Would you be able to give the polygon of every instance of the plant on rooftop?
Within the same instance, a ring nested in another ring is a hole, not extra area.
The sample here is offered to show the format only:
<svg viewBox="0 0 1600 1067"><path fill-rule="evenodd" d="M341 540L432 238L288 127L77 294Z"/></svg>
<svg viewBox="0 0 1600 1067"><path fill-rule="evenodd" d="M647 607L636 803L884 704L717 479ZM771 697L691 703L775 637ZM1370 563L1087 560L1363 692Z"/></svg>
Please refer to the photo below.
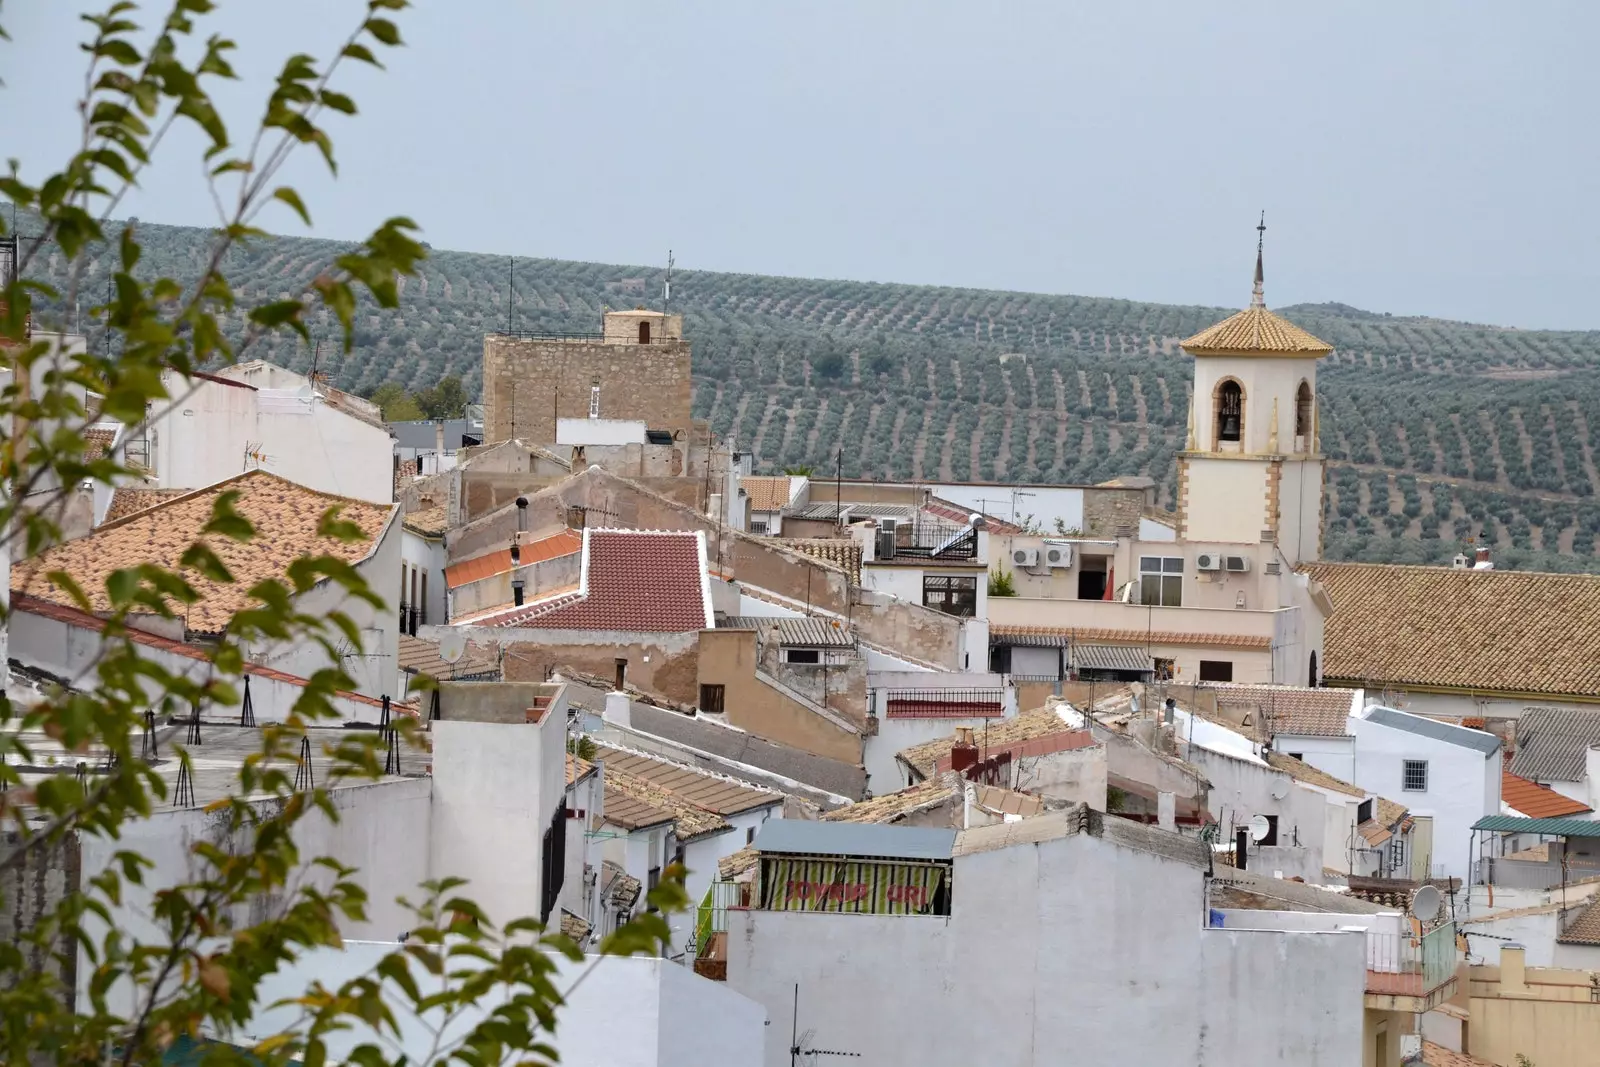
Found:
<svg viewBox="0 0 1600 1067"><path fill-rule="evenodd" d="M988 596L993 597L1013 597L1017 596L1013 573L1002 569L997 566L988 573Z"/></svg>
<svg viewBox="0 0 1600 1067"><path fill-rule="evenodd" d="M15 277L0 277L0 356L5 360L0 419L0 527L31 556L60 541L65 491L87 480L109 483L130 472L114 457L86 453L85 427L106 418L137 425L189 395L163 383L167 371L186 379L203 366L304 351L314 332L339 335L348 362L362 330L398 305L401 277L415 275L425 254L409 218L391 218L358 245L315 242L316 256L269 270L259 213L274 204L309 223L307 204L281 177L286 161L308 146L334 169L332 126L357 110L335 76L402 43L393 16L406 0L367 0L337 53L323 61L300 53L284 61L255 128L236 140L213 103L212 88L234 79L235 42L201 33L213 0L180 0L143 28L137 3L119 2L87 18L86 71L77 148L58 170L37 177L14 160L0 187L26 218ZM353 566L331 555L306 556L248 590L255 605L234 615L200 678L169 671L127 636L133 614L180 622L201 597L196 582L234 583L214 544L258 537L227 491L176 570L145 563L111 573L104 591L105 636L95 661L32 705L0 699L0 885L35 867L71 837L112 839L168 802L168 784L141 755L146 709L238 708L246 644L316 643L327 655L284 722L259 729L259 749L240 765L229 796L208 806L216 836L188 845L190 870L180 884L152 886L145 935L116 927L112 910L141 888L154 863L131 845L40 910L31 925L0 939L0 1061L63 1064L154 1064L180 1039L230 1036L262 1010L262 981L306 951L342 946L341 925L364 918L367 897L356 872L333 857L301 856L295 828L313 812L337 820L328 784L382 775L376 734L353 730L322 752L321 787L302 787L294 774L308 726L336 717L335 694L354 688L341 653L362 640L357 622L342 608L317 617L297 611L295 596L322 582L343 590L347 603L388 610ZM256 1062L323 1064L330 1033L363 1022L378 1036L351 1057L364 1064L401 1062L396 1018L428 1009L450 1022L495 991L501 1005L427 1053L426 1063L548 1063L561 992L554 985L557 954L579 958L572 943L526 918L495 927L455 880L416 887L408 938L370 973L330 988L314 985L279 1005L299 1010L299 1026L249 1042ZM176 128L199 140L218 218L215 228L190 235L201 254L182 261L146 244L144 226L107 221ZM684 906L680 871L673 868L647 898L654 909L610 936L601 948L616 954L660 950L670 936L661 912ZM69 354L32 333L64 325L59 311L82 303L102 342ZM86 773L24 775L21 767L47 761L46 740ZM336 541L365 536L334 507L321 517L320 534ZM87 612L92 602L67 573L47 576ZM62 976L76 964L80 997ZM439 402L455 408L460 384Z"/></svg>

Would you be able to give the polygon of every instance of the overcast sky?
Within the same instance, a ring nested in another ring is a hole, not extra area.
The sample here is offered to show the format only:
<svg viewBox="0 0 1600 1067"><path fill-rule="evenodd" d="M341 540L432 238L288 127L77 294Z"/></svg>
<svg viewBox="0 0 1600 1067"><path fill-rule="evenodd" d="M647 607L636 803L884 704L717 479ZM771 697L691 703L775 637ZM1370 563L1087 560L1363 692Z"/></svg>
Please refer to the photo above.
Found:
<svg viewBox="0 0 1600 1067"><path fill-rule="evenodd" d="M1600 328L1600 203L1593 194L1600 148L1595 129L1600 4L1570 3L1135 3L734 0L423 0L400 20L409 45L382 74L346 78L363 115L334 125L342 174L333 183L307 158L296 171L320 236L357 238L388 214L412 214L435 248L638 264L662 264L670 246L685 268L1028 290L1234 307L1248 301L1257 212L1267 211L1267 302L1339 301L1371 309L1531 327ZM0 147L35 177L72 147L81 74L72 0L7 0L0 17L14 41L0 45ZM241 42L241 128L289 50L327 55L361 8L348 0L223 0L217 28ZM146 220L205 225L214 219L193 153L176 144L176 164L156 169L127 211ZM305 230L286 213L266 221L287 233Z"/></svg>

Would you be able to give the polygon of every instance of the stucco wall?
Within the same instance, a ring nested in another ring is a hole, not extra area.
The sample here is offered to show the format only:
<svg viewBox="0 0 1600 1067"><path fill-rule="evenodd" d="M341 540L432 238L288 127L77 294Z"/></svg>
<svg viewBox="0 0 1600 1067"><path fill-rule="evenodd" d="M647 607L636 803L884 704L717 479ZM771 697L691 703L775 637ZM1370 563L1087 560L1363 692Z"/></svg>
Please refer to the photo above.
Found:
<svg viewBox="0 0 1600 1067"><path fill-rule="evenodd" d="M1358 934L1203 931L1201 872L1185 864L1090 837L1073 837L957 858L950 919L762 912L730 912L729 986L765 1004L770 1020L765 1058L769 1067L787 1066L796 984L800 985L798 1030L812 1033L815 1047L859 1052L864 1062L936 1065L1088 1063L1165 1065L1291 1063L1305 1067L1347 1067L1359 1058L1365 942Z"/></svg>
<svg viewBox="0 0 1600 1067"><path fill-rule="evenodd" d="M464 627L473 643L504 646L503 675L508 681L543 682L551 673L565 668L606 680L613 679L618 658L626 660L625 684L691 707L698 702L698 662L700 655L700 635L692 631L685 633L657 633Z"/></svg>
<svg viewBox="0 0 1600 1067"><path fill-rule="evenodd" d="M1250 545L1259 544L1262 532L1266 527L1267 465L1263 462L1241 459L1205 459L1193 457L1189 460L1186 492L1182 501L1185 538L1192 541Z"/></svg>
<svg viewBox="0 0 1600 1067"><path fill-rule="evenodd" d="M1497 1064L1516 1064L1519 1053L1540 1067L1588 1064L1594 1062L1595 1049L1600 1048L1600 1004L1591 999L1590 973L1583 971L1532 967L1531 962L1525 971L1526 993L1508 996L1500 980L1504 967L1473 966L1469 971L1471 1017L1467 1029L1468 1053Z"/></svg>
<svg viewBox="0 0 1600 1067"><path fill-rule="evenodd" d="M698 684L724 685L724 711L730 724L774 741L795 746L815 754L853 764L861 763L862 735L840 725L757 676L756 633L745 630L710 630L700 632ZM698 689L691 703L698 703Z"/></svg>
<svg viewBox="0 0 1600 1067"><path fill-rule="evenodd" d="M1326 802L1323 796L1301 787L1287 775L1266 766L1220 754L1192 745L1188 749L1188 759L1203 771L1212 784L1208 808L1227 836L1237 827L1247 825L1254 815L1276 816L1278 820L1278 845L1306 848L1316 859L1319 874L1327 827Z"/></svg>
<svg viewBox="0 0 1600 1067"><path fill-rule="evenodd" d="M65 1006L73 1008L76 985L76 953L73 939L63 932L45 946L20 946L18 935L31 930L68 896L82 886L79 838L75 835L69 835L53 846L36 848L23 856L15 865L0 871L0 941L20 947L29 968L51 974L60 982ZM23 840L15 832L0 833L0 845L9 857Z"/></svg>

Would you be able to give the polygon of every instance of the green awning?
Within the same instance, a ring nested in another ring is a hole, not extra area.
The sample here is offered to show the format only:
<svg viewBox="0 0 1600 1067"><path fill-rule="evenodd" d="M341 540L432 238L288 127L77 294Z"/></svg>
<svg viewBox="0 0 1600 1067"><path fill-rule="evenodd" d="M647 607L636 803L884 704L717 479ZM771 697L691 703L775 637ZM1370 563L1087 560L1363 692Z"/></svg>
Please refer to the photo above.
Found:
<svg viewBox="0 0 1600 1067"><path fill-rule="evenodd" d="M1492 815L1480 819L1470 829L1501 833L1523 833L1582 838L1600 838L1600 821L1569 817L1553 818L1534 818L1500 815Z"/></svg>

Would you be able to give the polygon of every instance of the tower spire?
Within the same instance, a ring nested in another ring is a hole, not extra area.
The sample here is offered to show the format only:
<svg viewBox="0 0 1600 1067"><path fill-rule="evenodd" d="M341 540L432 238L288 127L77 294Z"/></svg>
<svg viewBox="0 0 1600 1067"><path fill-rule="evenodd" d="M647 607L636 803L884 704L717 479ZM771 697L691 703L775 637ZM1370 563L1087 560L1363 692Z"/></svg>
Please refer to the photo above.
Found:
<svg viewBox="0 0 1600 1067"><path fill-rule="evenodd" d="M1254 282L1251 306L1264 308L1264 284L1263 251L1265 224L1263 209L1258 227L1258 252L1254 278Z"/></svg>

